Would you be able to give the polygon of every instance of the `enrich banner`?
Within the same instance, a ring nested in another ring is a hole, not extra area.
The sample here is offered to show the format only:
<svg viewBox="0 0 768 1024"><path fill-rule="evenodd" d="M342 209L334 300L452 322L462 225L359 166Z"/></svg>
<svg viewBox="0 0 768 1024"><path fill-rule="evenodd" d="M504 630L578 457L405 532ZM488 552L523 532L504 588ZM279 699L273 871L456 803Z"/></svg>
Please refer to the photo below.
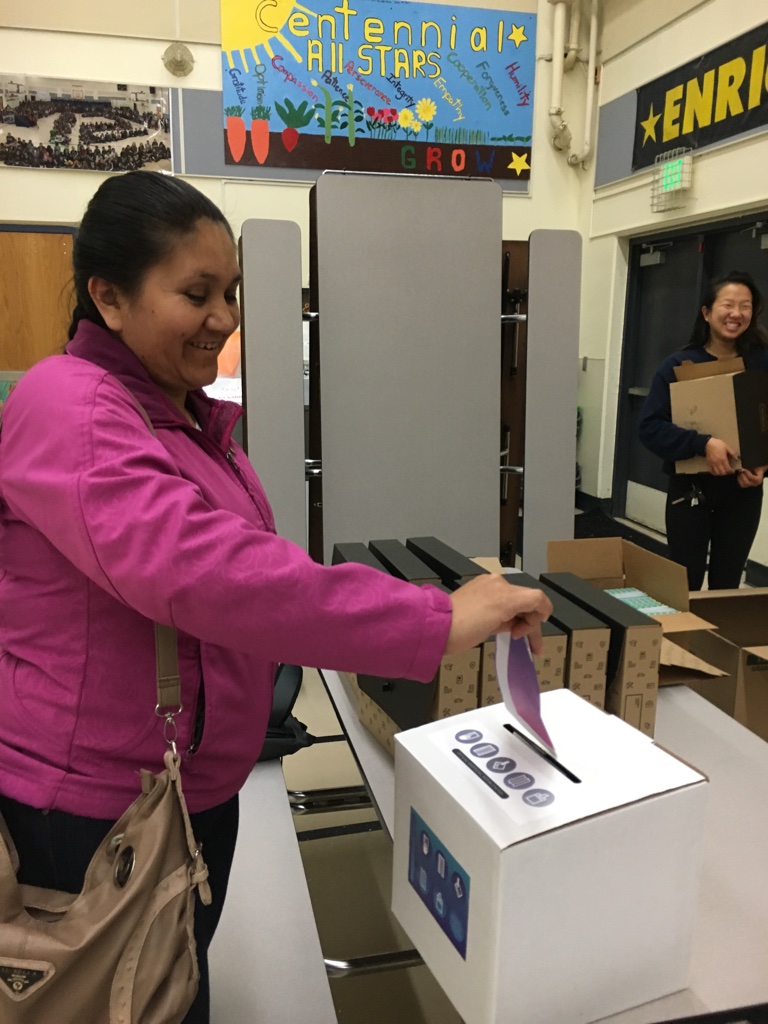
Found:
<svg viewBox="0 0 768 1024"><path fill-rule="evenodd" d="M768 22L663 76L637 90L637 116L632 166L636 170L652 165L658 154L680 147L698 148L768 125Z"/></svg>
<svg viewBox="0 0 768 1024"><path fill-rule="evenodd" d="M348 0L320 0L310 8L290 0L221 0L225 162L256 166L478 176L520 180L530 177L536 18L533 14L385 0L359 0L352 8Z"/></svg>

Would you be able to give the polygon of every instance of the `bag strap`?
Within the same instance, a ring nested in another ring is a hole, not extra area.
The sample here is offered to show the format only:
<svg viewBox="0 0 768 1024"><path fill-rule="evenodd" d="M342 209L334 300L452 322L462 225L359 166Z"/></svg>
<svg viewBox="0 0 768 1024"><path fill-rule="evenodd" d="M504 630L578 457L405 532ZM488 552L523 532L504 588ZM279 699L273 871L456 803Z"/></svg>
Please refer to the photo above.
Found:
<svg viewBox="0 0 768 1024"><path fill-rule="evenodd" d="M174 627L164 625L156 622L154 626L155 630L157 688L157 703L156 712L160 714L167 709L181 709L181 688L178 658L177 634Z"/></svg>
<svg viewBox="0 0 768 1024"><path fill-rule="evenodd" d="M171 709L181 709L181 691L178 656L177 634L174 627L164 625L156 622L154 626L155 630L157 695L156 714L166 718L165 712ZM115 378L128 395L147 425L152 435L157 437L156 431L146 410L132 391L116 378Z"/></svg>

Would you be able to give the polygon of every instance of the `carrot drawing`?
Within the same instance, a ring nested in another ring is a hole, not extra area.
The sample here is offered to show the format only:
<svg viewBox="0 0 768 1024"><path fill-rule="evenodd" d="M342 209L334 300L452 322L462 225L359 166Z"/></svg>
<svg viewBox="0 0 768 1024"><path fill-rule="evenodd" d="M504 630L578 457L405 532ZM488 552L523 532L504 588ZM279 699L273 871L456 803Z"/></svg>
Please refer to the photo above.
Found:
<svg viewBox="0 0 768 1024"><path fill-rule="evenodd" d="M244 108L239 106L226 107L224 111L226 118L226 134L230 152L236 163L240 161L244 153L246 142L246 132L245 123L242 118Z"/></svg>
<svg viewBox="0 0 768 1024"><path fill-rule="evenodd" d="M259 105L251 109L252 122L250 131L251 147L258 164L264 164L268 154L270 141L269 136L269 119L272 108Z"/></svg>

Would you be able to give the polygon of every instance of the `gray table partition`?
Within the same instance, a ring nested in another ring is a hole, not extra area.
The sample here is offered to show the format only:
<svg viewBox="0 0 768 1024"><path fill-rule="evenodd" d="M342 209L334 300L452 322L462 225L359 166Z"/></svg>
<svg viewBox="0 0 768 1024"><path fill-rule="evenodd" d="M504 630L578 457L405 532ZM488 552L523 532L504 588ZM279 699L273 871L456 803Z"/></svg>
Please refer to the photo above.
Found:
<svg viewBox="0 0 768 1024"><path fill-rule="evenodd" d="M243 270L242 307L242 368L246 450L265 487L274 511L277 529L281 535L306 548L305 447L304 440L303 351L300 230L295 222L253 219L243 222L241 238L241 258Z"/></svg>
<svg viewBox="0 0 768 1024"><path fill-rule="evenodd" d="M499 468L500 260L502 233L502 191L494 181L353 173L325 173L315 187L312 246L318 301L321 397L324 558L329 562L333 543L432 534L470 555L496 553L499 542Z"/></svg>
<svg viewBox="0 0 768 1024"><path fill-rule="evenodd" d="M535 576L546 570L546 544L549 539L569 539L573 537L576 479L576 415L577 405L582 239L576 231L536 230L531 234L529 242L528 326L527 339L525 446L523 489L523 535L522 568Z"/></svg>

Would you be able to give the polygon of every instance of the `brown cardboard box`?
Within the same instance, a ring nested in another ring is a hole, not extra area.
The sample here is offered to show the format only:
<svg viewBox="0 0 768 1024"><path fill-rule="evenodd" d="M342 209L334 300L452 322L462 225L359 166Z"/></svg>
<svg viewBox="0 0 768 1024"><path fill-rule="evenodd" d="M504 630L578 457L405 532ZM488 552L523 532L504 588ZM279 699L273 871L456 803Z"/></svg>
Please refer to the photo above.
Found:
<svg viewBox="0 0 768 1024"><path fill-rule="evenodd" d="M541 654L532 656L539 683L540 693L564 687L567 640L565 634L551 623L547 622L542 624L542 632L543 650ZM480 693L479 706L488 706L502 701L495 664L496 646L495 640L488 640L482 646L482 656L480 680Z"/></svg>
<svg viewBox="0 0 768 1024"><path fill-rule="evenodd" d="M685 361L674 369L676 381L682 381L693 380L723 374L745 371L745 364L741 357L734 358L722 359L700 363L696 363L692 361Z"/></svg>
<svg viewBox="0 0 768 1024"><path fill-rule="evenodd" d="M735 713L736 689L736 679L715 664L722 641L713 631L697 631L690 634L675 634L675 644L662 637L659 686L685 685L732 717ZM692 644L698 653L687 650Z"/></svg>
<svg viewBox="0 0 768 1024"><path fill-rule="evenodd" d="M435 678L429 685L410 680L381 678L359 674L357 678L360 720L386 750L393 752L393 737L396 732L474 709L478 706L478 696L481 652L479 647L459 654L444 656Z"/></svg>
<svg viewBox="0 0 768 1024"><path fill-rule="evenodd" d="M589 702L602 709L605 705L606 678L610 631L605 623L541 581L525 573L513 573L506 576L510 584L542 589L552 602L553 610L549 622L563 632L568 640L565 663L565 676L564 685Z"/></svg>
<svg viewBox="0 0 768 1024"><path fill-rule="evenodd" d="M358 691L358 712L360 721L385 750L394 758L394 735L400 731L400 727L388 716L376 702L365 693Z"/></svg>
<svg viewBox="0 0 768 1024"><path fill-rule="evenodd" d="M548 572L570 572L604 590L625 587L635 587L667 606L677 609L675 613L649 616L661 625L664 636L674 641L674 634L715 628L713 624L691 610L686 569L682 565L655 554L629 541L616 537L555 541L549 541L547 552Z"/></svg>
<svg viewBox="0 0 768 1024"><path fill-rule="evenodd" d="M723 688L729 681L734 690L734 714L735 719L768 741L768 588L746 588L732 591L705 591L691 594L691 607L716 623L715 633L696 633L684 637L690 650L727 673L727 679L723 679Z"/></svg>
<svg viewBox="0 0 768 1024"><path fill-rule="evenodd" d="M734 464L734 468L744 467L751 469L768 464L768 374L760 370L748 370L742 372L718 374L678 381L670 385L671 412L673 422L683 428L723 439L740 457ZM697 456L676 462L676 472L684 474L707 472L709 468L704 456Z"/></svg>
<svg viewBox="0 0 768 1024"><path fill-rule="evenodd" d="M606 623L610 630L607 672L606 709L651 737L654 731L658 686L658 667L662 633L661 626L652 619L601 590L593 584L570 572L549 572L541 575L543 581Z"/></svg>
<svg viewBox="0 0 768 1024"><path fill-rule="evenodd" d="M702 663L693 663L674 648L676 637L712 630L714 624L692 611L690 605L686 571L684 567L621 538L612 537L548 542L548 568L550 572L574 574L603 590L622 587L635 587L662 603L679 610L670 614L642 617L633 626L633 636L627 639L626 650L615 646L623 639L615 630L620 627L617 621L612 628L606 709L636 724L639 715L643 730L652 735L657 691L660 677L668 682L693 681L700 681L703 689L711 688L712 667L702 655ZM642 633L642 619L647 627L656 621L668 643L661 645L661 636ZM601 618L607 617L586 599L575 601ZM655 681L650 686L649 671L653 674ZM549 579L549 573L542 577L546 583ZM642 701L638 695L641 689L644 694ZM685 643L689 652L696 653Z"/></svg>

